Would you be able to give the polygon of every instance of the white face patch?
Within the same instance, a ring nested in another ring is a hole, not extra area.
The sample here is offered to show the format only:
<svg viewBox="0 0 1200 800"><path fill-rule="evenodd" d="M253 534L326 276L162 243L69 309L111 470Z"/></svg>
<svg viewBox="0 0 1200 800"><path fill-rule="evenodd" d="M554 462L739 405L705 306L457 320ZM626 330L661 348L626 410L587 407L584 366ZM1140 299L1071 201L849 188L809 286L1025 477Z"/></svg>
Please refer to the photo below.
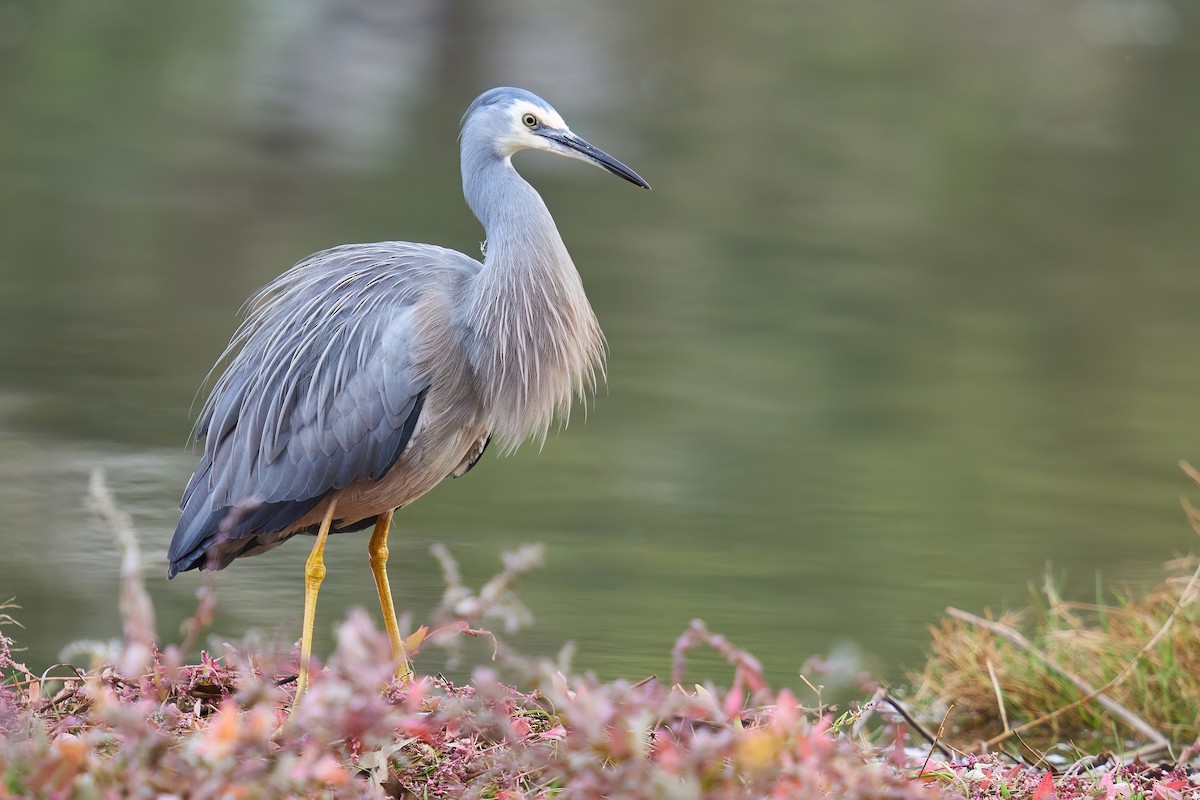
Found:
<svg viewBox="0 0 1200 800"><path fill-rule="evenodd" d="M508 107L507 111L511 123L510 132L499 141L499 150L502 155L510 155L522 149L537 149L553 151L554 147L544 138L534 134L524 122L525 114L531 114L544 126L561 130L569 130L566 123L558 113L550 108L521 100Z"/></svg>

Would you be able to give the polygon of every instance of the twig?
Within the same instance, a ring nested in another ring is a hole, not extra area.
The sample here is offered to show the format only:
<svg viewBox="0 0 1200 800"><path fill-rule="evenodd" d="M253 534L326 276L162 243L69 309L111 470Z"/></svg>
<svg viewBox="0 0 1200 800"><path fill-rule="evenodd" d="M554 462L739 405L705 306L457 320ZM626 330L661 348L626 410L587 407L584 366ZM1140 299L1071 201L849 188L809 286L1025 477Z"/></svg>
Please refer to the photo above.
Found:
<svg viewBox="0 0 1200 800"><path fill-rule="evenodd" d="M987 666L990 677L997 701L999 712L1003 726L1003 730L1007 733L1010 729L1005 706L1000 685L991 659L987 659Z"/></svg>
<svg viewBox="0 0 1200 800"><path fill-rule="evenodd" d="M816 711L818 715L823 715L827 708L823 702L822 694L823 690L823 685L818 686L809 681L807 677L802 672L799 676L801 680L814 694L816 698Z"/></svg>
<svg viewBox="0 0 1200 800"><path fill-rule="evenodd" d="M1046 760L1045 754L1037 750L1027 743L1019 733L1014 732L1013 735L1017 740L1019 744L1035 756L1036 760L1030 763L1028 759L1022 756L1019 758L1024 762L1035 768L1040 764L1046 764L1051 772L1055 771L1052 765Z"/></svg>
<svg viewBox="0 0 1200 800"><path fill-rule="evenodd" d="M1071 776L1076 775L1082 772L1088 772L1113 761L1113 754L1109 751L1105 750L1097 754L1088 754L1078 759L1065 769L1061 771L1061 775L1066 776Z"/></svg>
<svg viewBox="0 0 1200 800"><path fill-rule="evenodd" d="M645 686L657 680L657 675L652 674L638 681L630 686L630 689L637 689Z"/></svg>
<svg viewBox="0 0 1200 800"><path fill-rule="evenodd" d="M52 697L46 700L37 708L37 713L41 714L46 712L63 702L78 697L79 687L74 684L66 686Z"/></svg>
<svg viewBox="0 0 1200 800"><path fill-rule="evenodd" d="M69 687L73 691L77 688L76 684L87 681L85 675L76 667L70 664L62 663L57 663L51 665L44 670L40 677L36 679L30 684L32 692L40 696L42 690L48 682L57 681L64 683L64 687L52 697L45 699L38 708L39 713L45 711L57 704L64 697L64 693ZM63 666L73 672L74 676L62 676L50 677L49 672Z"/></svg>
<svg viewBox="0 0 1200 800"><path fill-rule="evenodd" d="M1071 775L1090 770L1109 761L1116 761L1123 765L1129 765L1137 761L1155 758L1168 753L1168 749L1165 744L1155 743L1150 743L1123 754L1118 758L1112 753L1107 751L1097 754L1083 756L1062 772L1066 775Z"/></svg>
<svg viewBox="0 0 1200 800"><path fill-rule="evenodd" d="M882 695L881 700L889 705L915 730L938 751L948 758L954 757L951 751L940 743L940 736L932 733L913 717L900 701L893 696L885 689ZM945 720L944 716L943 725Z"/></svg>
<svg viewBox="0 0 1200 800"><path fill-rule="evenodd" d="M852 736L857 739L861 739L863 731L869 720L875 712L880 702L883 702L888 692L887 687L880 685L875 691L872 696L866 703L861 706L862 713L854 723L851 728Z"/></svg>
<svg viewBox="0 0 1200 800"><path fill-rule="evenodd" d="M990 747L1053 718L1066 711L1093 699L1113 715L1120 719L1152 743L1167 745L1168 741L1166 737L1137 714L1103 692L1120 682L1131 670L1136 661L1159 639L1175 616L1174 611L1166 624L1119 674L1099 689L1068 670L1031 643L1020 633L1009 626L954 608L948 608L947 615L988 631L1007 640L1028 653L1073 684L1084 696L1062 708L991 738L986 743Z"/></svg>
<svg viewBox="0 0 1200 800"><path fill-rule="evenodd" d="M1176 766L1181 767L1185 765L1195 756L1200 752L1200 739L1197 739L1195 742L1185 747L1176 760Z"/></svg>
<svg viewBox="0 0 1200 800"><path fill-rule="evenodd" d="M918 774L918 778L924 775L929 762L935 749L939 747L940 740L945 728L946 722L953 707L952 703L947 709L939 726L939 728Z"/></svg>

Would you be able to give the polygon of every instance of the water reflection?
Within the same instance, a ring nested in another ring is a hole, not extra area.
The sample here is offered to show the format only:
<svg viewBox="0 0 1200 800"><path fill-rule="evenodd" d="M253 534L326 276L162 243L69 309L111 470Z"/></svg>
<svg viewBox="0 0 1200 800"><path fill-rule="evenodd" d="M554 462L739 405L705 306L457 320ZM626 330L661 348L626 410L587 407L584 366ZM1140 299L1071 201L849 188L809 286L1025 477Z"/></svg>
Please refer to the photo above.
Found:
<svg viewBox="0 0 1200 800"><path fill-rule="evenodd" d="M524 84L555 102L587 137L639 168L656 189L637 200L582 166L527 155L518 164L546 195L611 342L610 380L584 425L440 488L398 518L393 577L399 607L429 609L440 586L429 543L447 542L476 582L491 574L499 551L526 540L547 543L549 567L521 593L540 621L525 644L548 654L567 638L580 641L579 663L608 675L664 674L671 640L696 615L758 652L775 678L789 681L805 657L851 640L885 673L918 659L926 627L944 606L1019 603L1047 560L1069 566L1076 592L1090 597L1095 569L1109 582L1153 576L1155 565L1191 543L1174 500L1186 487L1173 462L1196 451L1191 343L1197 336L1194 201L1200 182L1194 85L1200 53L1195 13L1167 2L854 7L839 3L720 5L405 4L355 1L96 4L73 0L1 13L0 105L0 504L6 515L0 594L20 597L31 663L47 664L65 641L116 635L116 553L81 505L90 467L101 464L142 530L164 635L190 611L194 580L161 580L177 497L194 461L183 445L195 388L234 327L236 309L250 292L306 253L339 242L403 238L474 249L481 234L461 201L454 134L466 102L488 85ZM304 547L294 544L223 574L218 634L297 625ZM327 634L341 604L373 602L363 540L334 542L318 628Z"/></svg>

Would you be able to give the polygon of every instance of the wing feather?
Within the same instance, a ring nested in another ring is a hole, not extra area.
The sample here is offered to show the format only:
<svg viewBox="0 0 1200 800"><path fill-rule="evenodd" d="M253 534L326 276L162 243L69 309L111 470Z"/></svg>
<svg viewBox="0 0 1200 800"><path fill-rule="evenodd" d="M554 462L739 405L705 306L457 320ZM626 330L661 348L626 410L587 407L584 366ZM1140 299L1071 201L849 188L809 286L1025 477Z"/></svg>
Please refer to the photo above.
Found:
<svg viewBox="0 0 1200 800"><path fill-rule="evenodd" d="M431 379L417 359L423 343L414 308L430 292L454 292L479 268L479 262L444 248L401 243L347 246L317 253L268 285L251 301L249 313L217 365L226 364L197 420L197 437L204 437L204 451L180 503L183 514L169 550L171 576L181 570L210 565L204 553L219 542L254 536L258 542L223 547L214 564L218 569L242 553L262 552L287 538L277 536L307 513L328 492L361 480L380 480L403 453L415 429Z"/></svg>

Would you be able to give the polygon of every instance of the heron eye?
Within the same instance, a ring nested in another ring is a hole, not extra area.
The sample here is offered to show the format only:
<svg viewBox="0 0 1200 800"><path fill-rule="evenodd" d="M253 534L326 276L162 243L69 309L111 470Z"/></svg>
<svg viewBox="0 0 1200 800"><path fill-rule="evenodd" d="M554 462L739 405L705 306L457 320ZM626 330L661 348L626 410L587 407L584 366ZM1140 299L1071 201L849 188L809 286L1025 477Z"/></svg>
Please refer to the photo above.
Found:
<svg viewBox="0 0 1200 800"><path fill-rule="evenodd" d="M535 128L538 124L538 119L533 113L525 113L522 117L522 123L527 127L531 129Z"/></svg>

